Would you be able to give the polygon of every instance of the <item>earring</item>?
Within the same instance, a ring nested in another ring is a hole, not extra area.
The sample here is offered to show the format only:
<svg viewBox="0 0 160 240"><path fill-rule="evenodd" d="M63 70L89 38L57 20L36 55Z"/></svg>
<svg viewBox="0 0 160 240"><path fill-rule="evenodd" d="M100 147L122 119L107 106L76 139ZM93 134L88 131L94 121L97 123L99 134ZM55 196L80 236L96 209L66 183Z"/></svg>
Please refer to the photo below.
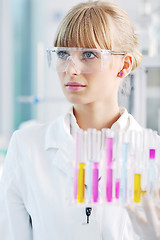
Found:
<svg viewBox="0 0 160 240"><path fill-rule="evenodd" d="M123 75L123 72L119 72L118 75L120 77L124 76Z"/></svg>

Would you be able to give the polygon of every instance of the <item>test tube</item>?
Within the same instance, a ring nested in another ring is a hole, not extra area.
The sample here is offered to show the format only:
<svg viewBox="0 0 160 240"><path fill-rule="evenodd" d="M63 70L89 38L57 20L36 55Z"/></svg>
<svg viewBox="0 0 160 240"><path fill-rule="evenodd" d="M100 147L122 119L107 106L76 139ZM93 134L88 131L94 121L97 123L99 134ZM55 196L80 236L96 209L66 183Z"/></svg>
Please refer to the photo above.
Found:
<svg viewBox="0 0 160 240"><path fill-rule="evenodd" d="M139 202L141 201L141 174L135 174L134 177L134 202L138 203Z"/></svg>
<svg viewBox="0 0 160 240"><path fill-rule="evenodd" d="M93 129L88 129L87 132L87 158L86 169L86 173L85 182L87 190L86 193L86 202L89 203L91 202L92 192L92 161L93 163L92 157L93 159L92 152L92 135Z"/></svg>
<svg viewBox="0 0 160 240"><path fill-rule="evenodd" d="M93 159L92 170L92 202L98 202L99 198L98 185L99 187L99 160L100 146L100 142L101 136L100 131L96 131L94 136L93 137L93 141L94 145L93 143L94 154L95 158Z"/></svg>
<svg viewBox="0 0 160 240"><path fill-rule="evenodd" d="M134 182L134 202L138 203L139 202L141 201L141 179L142 169L141 165L142 159L142 133L138 132L136 134L136 148L135 165Z"/></svg>
<svg viewBox="0 0 160 240"><path fill-rule="evenodd" d="M85 160L84 156L85 158L84 151L84 132L81 130L79 133L79 155L80 153L79 157L78 168L79 166L78 171L78 195L77 199L79 203L83 203L85 200Z"/></svg>
<svg viewBox="0 0 160 240"><path fill-rule="evenodd" d="M119 199L120 195L120 179L116 179L115 184L115 198L118 199Z"/></svg>
<svg viewBox="0 0 160 240"><path fill-rule="evenodd" d="M112 164L113 158L112 160L113 156L113 138L109 137L107 137L106 140L106 159L107 169L106 176L107 174L106 179L106 201L108 202L112 202L112 195L113 179L113 175Z"/></svg>
<svg viewBox="0 0 160 240"><path fill-rule="evenodd" d="M123 204L126 201L127 197L127 169L128 153L128 143L124 142L122 144L122 168L121 183L121 197Z"/></svg>
<svg viewBox="0 0 160 240"><path fill-rule="evenodd" d="M98 202L98 196L99 198L98 193L98 185L99 171L98 172L99 163L97 162L93 162L92 177L92 202Z"/></svg>
<svg viewBox="0 0 160 240"><path fill-rule="evenodd" d="M99 167L99 171L101 179L99 183L99 187L101 195L100 193L99 197L99 201L102 203L106 202L106 128L103 128L101 132L101 152L99 157L100 157Z"/></svg>
<svg viewBox="0 0 160 240"><path fill-rule="evenodd" d="M114 176L115 182L114 186L115 190L115 199L116 201L120 199L120 192L121 176L121 152L122 136L121 132L117 132L115 136L115 142L116 140L115 149L115 163Z"/></svg>
<svg viewBox="0 0 160 240"><path fill-rule="evenodd" d="M141 163L142 161L142 166L141 183L141 193L143 197L144 195L147 191L148 183L148 163L149 155L148 153L150 148L149 145L150 140L151 136L150 135L151 133L149 129L145 129L142 134L143 138L143 146L142 159Z"/></svg>
<svg viewBox="0 0 160 240"><path fill-rule="evenodd" d="M79 203L83 203L85 199L85 163L78 163L79 167L78 174L78 201Z"/></svg>
<svg viewBox="0 0 160 240"><path fill-rule="evenodd" d="M127 180L127 203L131 203L129 202L133 201L134 195L134 172L135 168L134 170L136 151L137 151L136 146L136 131L133 130L129 132L129 142L128 157L129 161L128 159Z"/></svg>
<svg viewBox="0 0 160 240"><path fill-rule="evenodd" d="M155 185L154 187L155 183L156 172L155 169L155 149L150 149L149 152L149 192L153 198L154 197Z"/></svg>
<svg viewBox="0 0 160 240"><path fill-rule="evenodd" d="M74 198L75 202L77 200L78 188L78 162L79 152L80 154L79 149L79 136L77 131L75 134L75 154L74 169Z"/></svg>
<svg viewBox="0 0 160 240"><path fill-rule="evenodd" d="M159 162L157 156L158 155L159 143L159 138L157 138L157 133L156 131L152 131L152 147L150 149L150 159L149 163L150 167L149 171L150 179L150 193L154 198L155 202L159 203L159 193L160 195L159 186L159 172L158 174Z"/></svg>

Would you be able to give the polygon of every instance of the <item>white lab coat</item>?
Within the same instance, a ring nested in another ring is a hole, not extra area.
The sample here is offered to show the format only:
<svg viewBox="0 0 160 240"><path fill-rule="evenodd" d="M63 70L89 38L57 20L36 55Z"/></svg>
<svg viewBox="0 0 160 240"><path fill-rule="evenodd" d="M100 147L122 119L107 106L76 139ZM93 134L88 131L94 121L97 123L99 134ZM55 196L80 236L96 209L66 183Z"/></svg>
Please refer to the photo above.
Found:
<svg viewBox="0 0 160 240"><path fill-rule="evenodd" d="M73 175L73 169L72 165L73 157L73 138L65 124L63 115L53 122L45 125L39 125L16 131L13 135L10 144L0 185L0 240L81 240L79 239L87 240L127 240L138 239L134 234L126 211L122 208L110 205L96 208L94 206L90 219L90 224L86 224L85 207L77 207L71 204L70 191L72 187ZM140 130L142 129L132 116L126 112L126 125L121 124L122 128L126 128L130 130Z"/></svg>

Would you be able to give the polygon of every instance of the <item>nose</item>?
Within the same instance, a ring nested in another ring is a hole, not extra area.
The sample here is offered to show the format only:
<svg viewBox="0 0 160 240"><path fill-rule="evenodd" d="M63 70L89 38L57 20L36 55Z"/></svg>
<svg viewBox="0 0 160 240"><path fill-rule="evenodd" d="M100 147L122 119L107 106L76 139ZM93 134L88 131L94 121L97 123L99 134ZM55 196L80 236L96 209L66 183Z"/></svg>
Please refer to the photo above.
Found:
<svg viewBox="0 0 160 240"><path fill-rule="evenodd" d="M66 65L64 71L65 72L69 74L70 75L79 75L81 73L77 65L77 62L76 64L74 60L71 56L69 57L68 58L66 62Z"/></svg>

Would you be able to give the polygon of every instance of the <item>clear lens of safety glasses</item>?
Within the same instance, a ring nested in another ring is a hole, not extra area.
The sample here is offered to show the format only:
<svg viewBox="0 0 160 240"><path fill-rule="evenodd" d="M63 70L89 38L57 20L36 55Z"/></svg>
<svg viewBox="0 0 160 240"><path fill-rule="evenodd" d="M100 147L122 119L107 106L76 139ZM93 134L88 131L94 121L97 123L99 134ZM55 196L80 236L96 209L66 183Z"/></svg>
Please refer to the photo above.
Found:
<svg viewBox="0 0 160 240"><path fill-rule="evenodd" d="M115 55L124 55L124 53L112 51L110 50L101 49L81 48L77 48L60 47L56 47L48 49L47 48L47 52L48 66L52 68L58 72L68 72L71 66L73 68L75 72L80 73L88 73L99 72L105 70L109 64L110 55L114 54Z"/></svg>

